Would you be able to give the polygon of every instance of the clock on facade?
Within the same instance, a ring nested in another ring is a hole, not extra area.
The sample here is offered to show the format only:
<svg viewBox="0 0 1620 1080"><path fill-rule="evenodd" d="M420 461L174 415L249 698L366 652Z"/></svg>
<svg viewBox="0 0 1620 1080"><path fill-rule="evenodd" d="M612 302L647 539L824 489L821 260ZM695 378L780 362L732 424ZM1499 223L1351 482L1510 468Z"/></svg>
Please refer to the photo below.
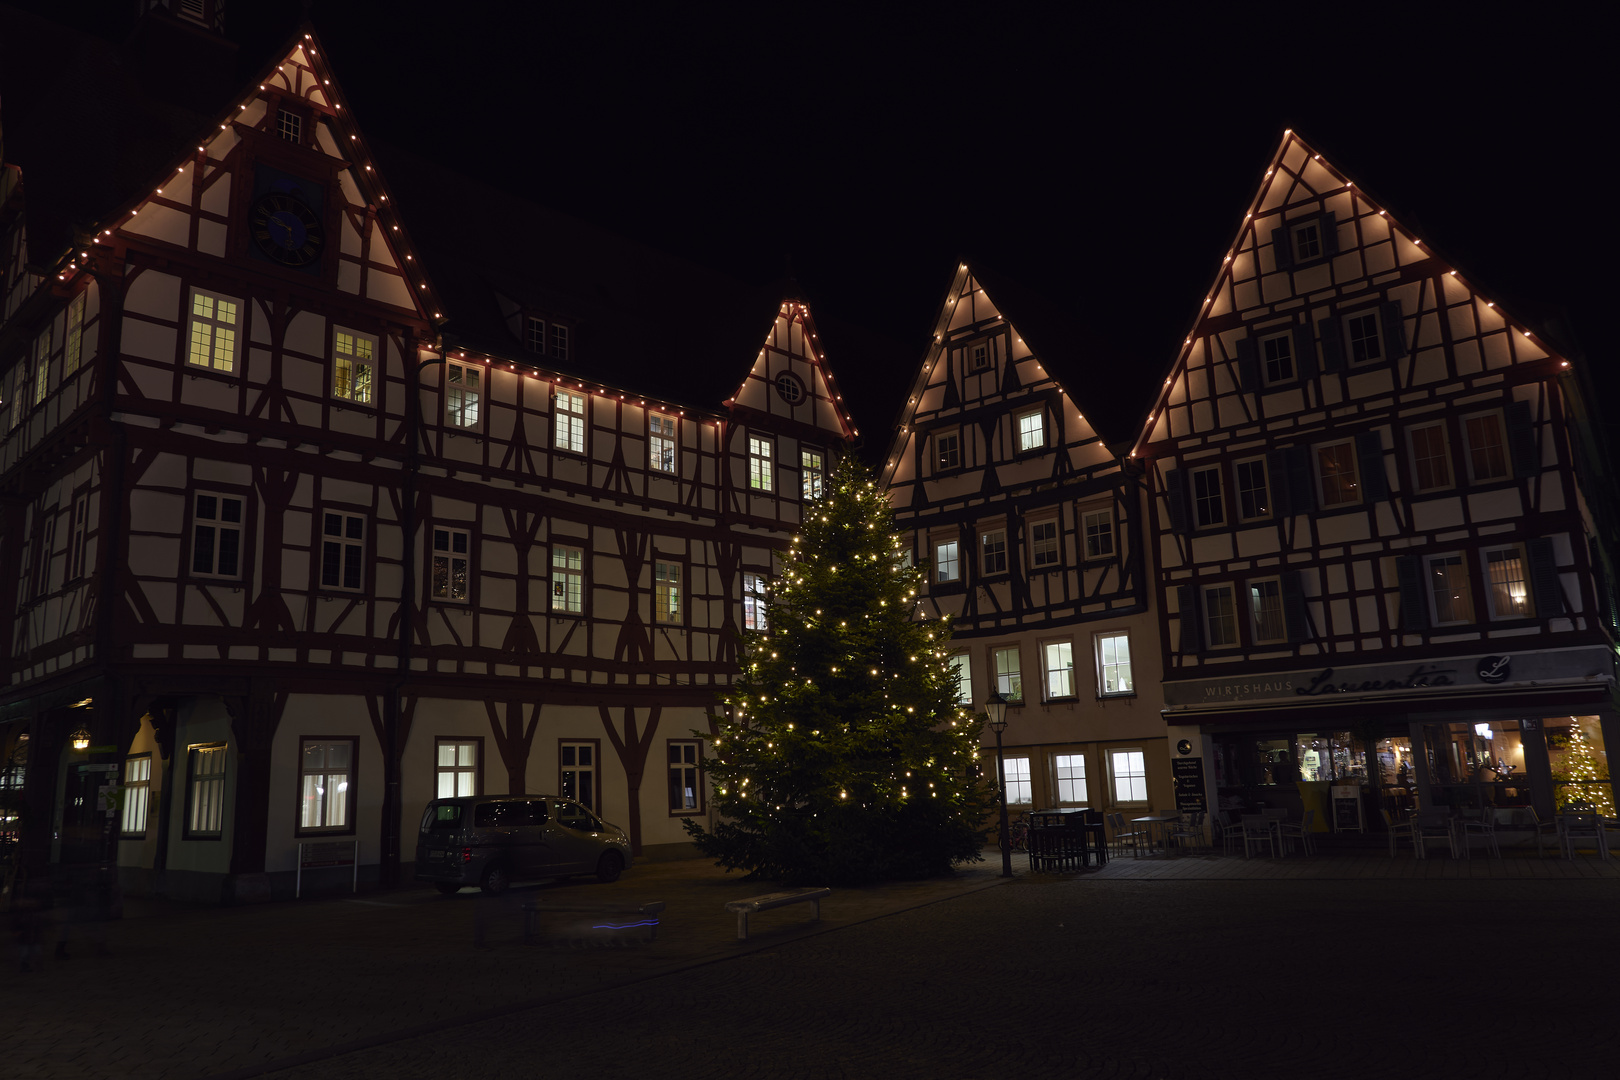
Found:
<svg viewBox="0 0 1620 1080"><path fill-rule="evenodd" d="M295 193L272 191L259 196L251 206L250 226L253 239L258 249L272 260L290 267L305 267L318 259L324 247L324 230L318 214Z"/></svg>

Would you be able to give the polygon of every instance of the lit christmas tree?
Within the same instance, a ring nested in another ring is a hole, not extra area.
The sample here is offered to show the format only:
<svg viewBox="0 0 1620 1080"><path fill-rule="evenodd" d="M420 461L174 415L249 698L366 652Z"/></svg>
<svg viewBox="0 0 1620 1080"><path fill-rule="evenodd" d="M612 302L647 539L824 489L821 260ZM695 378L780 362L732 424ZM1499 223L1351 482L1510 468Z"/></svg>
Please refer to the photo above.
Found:
<svg viewBox="0 0 1620 1080"><path fill-rule="evenodd" d="M837 885L942 874L958 862L978 860L988 799L978 778L979 718L957 703L957 682L947 662L948 621L911 619L922 571L905 565L906 545L895 531L890 504L859 463L848 457L830 475L824 499L809 505L768 611L768 628L745 636L741 674L723 699L727 715L715 716L714 755L707 765L720 820L711 832L688 818L684 825L699 849L722 865L788 884Z"/></svg>
<svg viewBox="0 0 1620 1080"><path fill-rule="evenodd" d="M1569 740L1563 763L1569 772L1556 779L1567 779L1569 786L1560 786L1558 790L1558 806L1560 810L1573 803L1590 803L1593 810L1605 817L1613 817L1615 812L1607 765L1599 760L1596 750L1585 734L1579 721L1572 718Z"/></svg>

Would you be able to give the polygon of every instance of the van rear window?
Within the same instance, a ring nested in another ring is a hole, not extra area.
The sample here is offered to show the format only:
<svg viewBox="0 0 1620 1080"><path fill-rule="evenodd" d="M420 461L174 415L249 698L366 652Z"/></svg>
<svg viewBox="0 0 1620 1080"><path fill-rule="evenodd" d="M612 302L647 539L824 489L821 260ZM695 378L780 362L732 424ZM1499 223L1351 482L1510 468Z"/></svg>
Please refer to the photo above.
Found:
<svg viewBox="0 0 1620 1080"><path fill-rule="evenodd" d="M423 821L423 831L452 831L458 828L460 824L463 808L458 805L451 804L438 806L429 810Z"/></svg>

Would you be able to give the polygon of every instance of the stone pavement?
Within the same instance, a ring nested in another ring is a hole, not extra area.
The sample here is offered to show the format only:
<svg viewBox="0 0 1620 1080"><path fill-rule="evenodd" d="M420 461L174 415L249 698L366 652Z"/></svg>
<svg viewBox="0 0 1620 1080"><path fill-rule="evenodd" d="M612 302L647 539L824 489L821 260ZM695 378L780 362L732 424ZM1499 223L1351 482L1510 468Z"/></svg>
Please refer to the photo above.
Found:
<svg viewBox="0 0 1620 1080"><path fill-rule="evenodd" d="M420 889L231 910L136 902L108 936L114 955L95 958L82 946L36 975L0 978L0 1077L400 1076L573 1075L584 1077L971 1077L1366 1075L1505 1077L1612 1075L1620 863L1592 859L1390 860L1384 852L1284 860L1217 857L1114 859L1104 871L1031 876L1021 856L1011 883L1000 880L998 854L948 880L834 892L817 924L801 906L754 917L750 942L738 944L725 901L770 890L696 861L638 865L617 884L545 884L492 902L471 891L449 900ZM519 902L537 897L556 902L665 900L669 906L657 941L623 949L572 949L522 943Z"/></svg>

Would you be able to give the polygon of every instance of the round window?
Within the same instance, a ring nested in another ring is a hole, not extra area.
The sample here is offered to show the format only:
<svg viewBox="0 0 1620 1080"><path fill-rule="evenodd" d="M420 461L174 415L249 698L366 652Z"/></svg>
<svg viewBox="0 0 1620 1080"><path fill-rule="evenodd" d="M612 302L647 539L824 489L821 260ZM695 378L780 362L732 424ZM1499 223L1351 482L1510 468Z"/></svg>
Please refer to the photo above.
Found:
<svg viewBox="0 0 1620 1080"><path fill-rule="evenodd" d="M803 383L798 376L791 372L784 371L777 376L774 385L779 396L790 405L795 405L802 401L807 394Z"/></svg>

